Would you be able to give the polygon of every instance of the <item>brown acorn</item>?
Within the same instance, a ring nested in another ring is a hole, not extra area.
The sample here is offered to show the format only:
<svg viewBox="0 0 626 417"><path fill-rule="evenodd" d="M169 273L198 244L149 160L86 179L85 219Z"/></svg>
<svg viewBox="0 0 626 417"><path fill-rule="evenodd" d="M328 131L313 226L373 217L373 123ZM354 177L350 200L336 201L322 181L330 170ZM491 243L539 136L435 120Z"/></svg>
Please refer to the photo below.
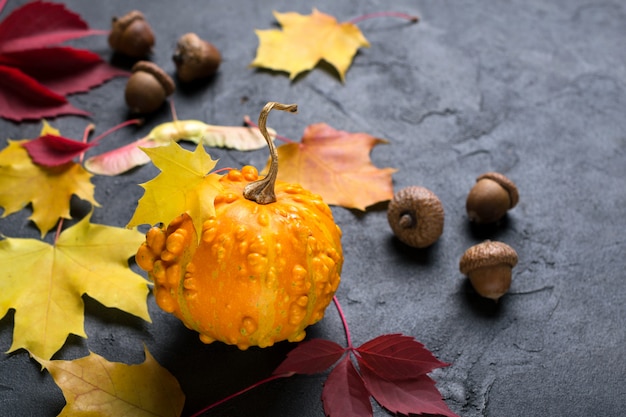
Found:
<svg viewBox="0 0 626 417"><path fill-rule="evenodd" d="M444 223L444 210L440 200L432 191L420 186L411 186L398 191L390 202L387 211L389 225L398 239L407 245L418 248L423 248L431 245L442 235Z"/></svg>
<svg viewBox="0 0 626 417"><path fill-rule="evenodd" d="M507 244L500 242L487 240L487 241L473 246L466 250L460 261L459 267L462 274L467 275L475 291L482 296L496 301L509 290L512 279L512 268L518 263L518 256L515 250Z"/></svg>
<svg viewBox="0 0 626 417"><path fill-rule="evenodd" d="M221 62L221 55L219 50L212 44L202 39L194 33L187 33L179 38L175 51L172 57L177 69L177 77L183 82L188 82L199 79L206 78L214 74L217 70Z"/></svg>
<svg viewBox="0 0 626 417"><path fill-rule="evenodd" d="M164 102L167 97L173 93L175 89L175 85L170 76L154 63L147 61L138 61L132 68L133 73L128 79L125 90L125 100L132 113L149 113L158 109Z"/></svg>
<svg viewBox="0 0 626 417"><path fill-rule="evenodd" d="M492 223L499 220L511 209L516 206L519 200L519 195L518 190L514 182L502 174L495 172L488 172L477 177L475 184L469 193L466 202L466 209L470 221L478 223Z"/></svg>
<svg viewBox="0 0 626 417"><path fill-rule="evenodd" d="M108 42L112 49L115 51L133 58L140 58L144 57L150 53L155 42L154 34L149 24L142 13L136 10L134 10L121 17L113 17L112 22L112 28L108 38Z"/></svg>

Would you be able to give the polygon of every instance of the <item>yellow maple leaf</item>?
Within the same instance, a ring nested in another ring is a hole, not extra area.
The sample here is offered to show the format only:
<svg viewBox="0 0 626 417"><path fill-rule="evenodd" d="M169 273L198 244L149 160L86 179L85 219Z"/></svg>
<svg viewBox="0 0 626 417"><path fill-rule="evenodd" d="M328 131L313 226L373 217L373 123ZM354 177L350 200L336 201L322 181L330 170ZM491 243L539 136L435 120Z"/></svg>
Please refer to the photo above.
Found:
<svg viewBox="0 0 626 417"><path fill-rule="evenodd" d="M173 375L160 365L145 348L146 361L137 365L130 365L110 361L92 352L86 357L70 361L56 360L51 361L36 358L50 373L56 383L62 390L67 404L58 416L117 416L138 417L147 416L179 417L184 405L185 397L178 382Z"/></svg>
<svg viewBox="0 0 626 417"><path fill-rule="evenodd" d="M393 168L378 168L371 161L369 154L373 147L386 141L364 133L353 133L337 130L323 123L307 126L300 143L288 143L277 147L279 162L278 179L287 182L298 183L307 189L322 196L327 204L362 210L373 204L391 199L393 195L392 174L397 170Z"/></svg>
<svg viewBox="0 0 626 417"><path fill-rule="evenodd" d="M214 199L221 189L219 181L220 175L209 172L217 165L217 160L213 160L199 144L193 152L186 150L175 142L165 146L144 149L153 162L161 171L155 178L141 185L145 191L139 202L134 214L127 226L132 227L142 224L153 225L159 223L167 224L176 217L183 213L187 213L192 217L196 230L201 230L202 223L210 216L215 215Z"/></svg>
<svg viewBox="0 0 626 417"><path fill-rule="evenodd" d="M85 337L84 326L84 305L81 296L86 294L108 307L114 307L150 321L147 309L148 282L129 268L127 260L134 254L144 239L143 235L135 230L92 224L89 215L76 224L62 232L53 246L35 239L7 238L0 240L0 319L11 309L15 308L13 342L9 352L22 348L41 358L48 359L61 348L70 333Z"/></svg>
<svg viewBox="0 0 626 417"><path fill-rule="evenodd" d="M0 206L4 208L2 218L20 210L30 203L33 211L29 219L33 221L39 229L42 237L55 226L60 218L70 219L70 200L73 194L95 206L99 206L94 197L94 186L89 179L93 176L79 164L71 162L55 167L45 167L34 164L30 158L27 151L20 145L28 140L9 141L9 145L0 152ZM45 124L41 134L59 132Z"/></svg>
<svg viewBox="0 0 626 417"><path fill-rule="evenodd" d="M335 67L342 82L354 56L360 47L370 47L369 43L356 25L349 22L339 23L336 18L313 9L312 15L303 15L294 12L284 13L274 12L274 16L281 26L282 30L255 30L259 40L259 45L256 56L251 65L255 67L259 67L288 72L291 80L302 72L313 69L322 59Z"/></svg>

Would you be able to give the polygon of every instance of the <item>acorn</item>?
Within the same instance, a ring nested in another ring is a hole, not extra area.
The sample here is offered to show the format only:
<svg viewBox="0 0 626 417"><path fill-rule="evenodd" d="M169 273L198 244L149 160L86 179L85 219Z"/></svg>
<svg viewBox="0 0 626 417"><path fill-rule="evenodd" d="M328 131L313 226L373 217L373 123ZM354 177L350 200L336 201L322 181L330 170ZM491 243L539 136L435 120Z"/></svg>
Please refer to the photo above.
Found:
<svg viewBox="0 0 626 417"><path fill-rule="evenodd" d="M177 69L177 77L183 82L188 82L208 77L214 74L217 70L221 62L221 55L219 50L212 44L202 39L194 33L187 33L179 38L175 51L172 57Z"/></svg>
<svg viewBox="0 0 626 417"><path fill-rule="evenodd" d="M404 243L414 248L424 248L433 244L442 235L444 224L444 211L442 203L434 193L426 188L418 186L409 186L397 192L389 204L387 213L389 225L397 238Z"/></svg>
<svg viewBox="0 0 626 417"><path fill-rule="evenodd" d="M121 17L112 17L112 27L108 39L108 43L114 51L135 58L141 58L151 53L152 48L155 42L154 34L148 22L140 11L134 10Z"/></svg>
<svg viewBox="0 0 626 417"><path fill-rule="evenodd" d="M468 194L466 202L466 210L470 221L481 224L484 223L492 223L499 220L511 209L516 206L519 200L519 194L515 183L504 175L496 172L488 172L477 177L475 184Z"/></svg>
<svg viewBox="0 0 626 417"><path fill-rule="evenodd" d="M164 103L165 99L173 93L175 89L175 85L170 76L154 63L147 61L138 61L132 68L133 73L128 79L125 90L125 100L132 113L150 113L156 110Z"/></svg>
<svg viewBox="0 0 626 417"><path fill-rule="evenodd" d="M461 273L467 276L476 292L482 296L496 301L509 290L512 280L512 268L518 263L518 256L515 250L507 244L500 242L487 240L487 241L473 246L466 250L461 259L459 266Z"/></svg>

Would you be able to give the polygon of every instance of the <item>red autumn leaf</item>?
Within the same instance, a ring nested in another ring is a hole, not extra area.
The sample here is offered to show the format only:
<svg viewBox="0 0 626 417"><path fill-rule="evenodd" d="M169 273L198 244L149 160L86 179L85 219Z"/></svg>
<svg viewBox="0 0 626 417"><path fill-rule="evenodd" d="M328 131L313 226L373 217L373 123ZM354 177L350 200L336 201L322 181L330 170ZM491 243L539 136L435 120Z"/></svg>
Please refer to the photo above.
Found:
<svg viewBox="0 0 626 417"><path fill-rule="evenodd" d="M368 391L361 377L355 368L349 356L345 356L330 373L324 385L322 394L322 398L325 414L330 417L371 417L373 413Z"/></svg>
<svg viewBox="0 0 626 417"><path fill-rule="evenodd" d="M64 41L91 35L108 33L106 31L89 29L88 25L75 13L67 9L62 5L40 1L33 1L14 10L0 24L0 116L18 122L27 119L36 119L67 114L88 115L89 113L70 105L64 96L71 93L84 92L114 77L128 75L126 71L114 68L92 52L68 47L55 46Z"/></svg>
<svg viewBox="0 0 626 417"><path fill-rule="evenodd" d="M11 120L18 121L29 118L34 119L39 119L47 117L51 117L60 114L88 115L89 113L75 107L66 100L64 96L55 93L48 89L31 77L26 75L17 69L0 65L0 116Z"/></svg>
<svg viewBox="0 0 626 417"><path fill-rule="evenodd" d="M87 50L82 50L69 47L49 47L2 54L0 56L0 63L18 68L25 74L35 79L50 90L62 95L85 92L109 79L114 76L126 76L127 72L112 67L101 59L99 55Z"/></svg>
<svg viewBox="0 0 626 417"><path fill-rule="evenodd" d="M311 339L313 340L301 343L288 354L286 359L279 365L273 373L275 375L279 375L292 372L300 374L311 374L323 372L336 362L344 353L346 349L334 342L322 339Z"/></svg>
<svg viewBox="0 0 626 417"><path fill-rule="evenodd" d="M380 376L388 380L407 379L415 378L421 375L431 372L434 369L449 365L440 361L418 341L411 337L400 334L389 334L377 337L365 343L355 350L361 355L361 361L367 364L370 369Z"/></svg>
<svg viewBox="0 0 626 417"><path fill-rule="evenodd" d="M61 165L71 161L74 158L98 143L86 143L66 138L61 136L47 134L21 144L28 152L34 163L48 167Z"/></svg>
<svg viewBox="0 0 626 417"><path fill-rule="evenodd" d="M100 30L90 30L87 23L83 21L79 15L67 9L61 4L39 1L33 1L13 10L0 24L0 53L39 48L60 43L72 39L104 33Z"/></svg>
<svg viewBox="0 0 626 417"><path fill-rule="evenodd" d="M432 414L450 417L459 417L449 409L443 400L433 380L425 374L421 375L416 378L408 379L389 380L382 377L371 369L362 359L357 357L360 367L361 375L368 392L374 397L379 404L391 412L407 415L412 414Z"/></svg>

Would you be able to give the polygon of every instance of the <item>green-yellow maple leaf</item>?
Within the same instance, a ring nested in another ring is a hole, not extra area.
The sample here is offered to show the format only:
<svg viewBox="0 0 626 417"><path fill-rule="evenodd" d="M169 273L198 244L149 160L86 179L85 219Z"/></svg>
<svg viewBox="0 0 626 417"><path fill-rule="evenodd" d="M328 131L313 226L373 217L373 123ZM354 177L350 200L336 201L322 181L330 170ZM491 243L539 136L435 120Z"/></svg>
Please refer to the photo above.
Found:
<svg viewBox="0 0 626 417"><path fill-rule="evenodd" d="M202 223L209 217L215 214L214 199L221 189L219 181L221 175L209 172L217 165L217 160L213 160L200 144L193 152L183 148L174 141L166 146L144 149L153 162L161 171L155 178L141 185L145 189L145 193L140 199L134 214L127 226L132 227L142 224L148 224L153 225L159 223L167 224L176 217L183 213L189 214L192 218L197 231L202 230Z"/></svg>
<svg viewBox="0 0 626 417"><path fill-rule="evenodd" d="M145 361L137 366L108 361L101 356L90 352L90 356L70 361L56 360L52 361L36 358L50 373L57 384L62 390L67 403L58 417L101 416L132 417L179 417L184 405L185 397L177 380L151 356L145 348Z"/></svg>
<svg viewBox="0 0 626 417"><path fill-rule="evenodd" d="M21 145L28 140L9 141L9 145L0 152L0 207L4 207L3 218L20 210L31 202L32 208L32 214L29 218L36 224L40 231L42 237L55 226L60 218L70 219L70 201L73 194L95 206L99 206L94 197L94 186L90 180L92 175L79 164L71 162L55 167L45 167L34 164L25 149ZM58 134L58 130L52 128L45 122L41 134Z"/></svg>
<svg viewBox="0 0 626 417"><path fill-rule="evenodd" d="M136 251L144 239L141 233L129 229L91 224L89 215L61 233L54 245L34 239L6 238L0 241L0 317L4 317L9 309L15 309L13 341L10 351L24 348L37 357L48 359L61 348L70 333L84 337L84 305L81 295L86 294L108 307L114 307L150 321L147 309L148 282L129 268L128 260Z"/></svg>
<svg viewBox="0 0 626 417"><path fill-rule="evenodd" d="M369 43L356 25L350 22L339 23L336 18L313 9L312 14L305 16L295 12L283 13L274 12L274 16L281 26L283 30L256 30L259 41L259 45L256 56L251 65L255 67L259 67L288 72L291 79L303 72L314 68L320 60L324 60L335 67L342 81L358 49L362 47L369 47Z"/></svg>

